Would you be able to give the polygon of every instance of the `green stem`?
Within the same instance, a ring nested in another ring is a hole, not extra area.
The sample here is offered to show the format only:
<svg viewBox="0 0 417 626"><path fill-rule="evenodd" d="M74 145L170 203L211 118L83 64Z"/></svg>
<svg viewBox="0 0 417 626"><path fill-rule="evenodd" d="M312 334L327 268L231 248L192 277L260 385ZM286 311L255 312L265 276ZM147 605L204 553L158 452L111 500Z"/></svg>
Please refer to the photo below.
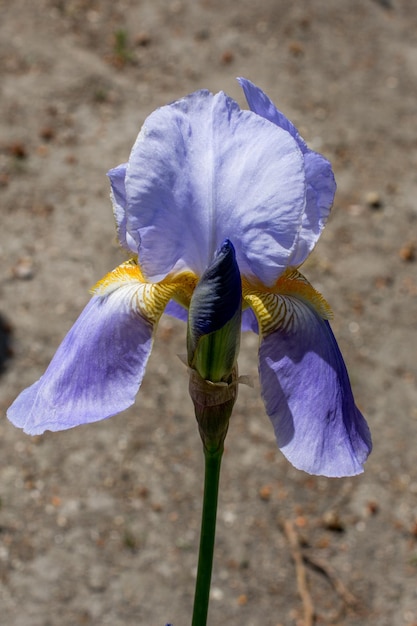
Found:
<svg viewBox="0 0 417 626"><path fill-rule="evenodd" d="M194 602L192 626L206 626L208 610L215 538L218 492L221 462L223 451L223 444L216 450L211 452L204 447L205 461L205 471L203 505L198 565Z"/></svg>

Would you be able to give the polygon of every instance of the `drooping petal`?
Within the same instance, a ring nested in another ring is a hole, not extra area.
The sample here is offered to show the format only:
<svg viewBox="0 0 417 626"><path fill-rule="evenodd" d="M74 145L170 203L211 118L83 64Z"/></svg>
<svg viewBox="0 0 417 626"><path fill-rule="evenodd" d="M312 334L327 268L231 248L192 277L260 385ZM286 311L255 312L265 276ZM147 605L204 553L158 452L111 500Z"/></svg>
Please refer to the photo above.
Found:
<svg viewBox="0 0 417 626"><path fill-rule="evenodd" d="M174 287L143 284L139 268L133 263L125 263L98 283L96 293L100 294L93 297L61 344L44 375L33 385L21 393L10 408L7 415L14 425L23 428L27 434L42 434L46 430L58 431L109 417L132 405L143 378L151 347L154 327L172 293Z"/></svg>
<svg viewBox="0 0 417 626"><path fill-rule="evenodd" d="M148 279L157 282L174 270L190 269L200 276L213 259L216 250L226 238L230 239L235 247L237 260L242 274L256 277L266 284L272 284L283 270L297 243L305 201L304 159L297 143L291 135L250 111L241 111L234 101L222 93L213 95L206 91L199 91L170 105L158 109L147 119L131 153L125 181L127 204L127 230L136 241L141 265Z"/></svg>
<svg viewBox="0 0 417 626"><path fill-rule="evenodd" d="M22 392L8 411L8 418L30 435L40 434L47 430L57 431L106 418L127 408L133 403L143 377L147 361L151 350L153 327L149 322L132 311L130 307L131 289L122 289L112 294L107 298L93 297L61 345L43 376L33 385Z"/></svg>
<svg viewBox="0 0 417 626"><path fill-rule="evenodd" d="M371 449L371 437L365 420L355 405L345 364L327 319L327 305L318 293L297 273L288 272L280 281L284 294L258 293L248 297L248 302L255 307L261 332L259 355L259 369L263 400L268 414L273 424L278 444L284 454L295 467L309 473L335 477L355 475L363 471L363 464Z"/></svg>
<svg viewBox="0 0 417 626"><path fill-rule="evenodd" d="M260 345L259 362L262 393L267 412L274 426L278 444L284 454L295 467L310 473L332 477L351 476L362 472L364 463L371 449L371 439L365 420L355 405L350 384L344 363L328 322L319 318L308 306L299 304L296 321L291 329L279 330L264 337Z"/></svg>
<svg viewBox="0 0 417 626"><path fill-rule="evenodd" d="M166 314L182 321L187 322L188 316L188 310L182 306L174 300L171 300L168 304L164 312Z"/></svg>
<svg viewBox="0 0 417 626"><path fill-rule="evenodd" d="M246 332L250 331L258 334L259 330L258 323L256 316L251 308L247 308L242 311L242 332Z"/></svg>
<svg viewBox="0 0 417 626"><path fill-rule="evenodd" d="M138 251L138 247L134 240L126 229L127 224L126 205L126 197L125 182L127 163L126 163L110 170L107 174L110 180L111 186L111 196L113 207L113 211L116 223L118 239L121 245L136 255Z"/></svg>
<svg viewBox="0 0 417 626"><path fill-rule="evenodd" d="M295 139L304 156L307 191L307 199L302 221L302 227L297 245L289 261L289 265L298 266L304 262L314 247L324 227L332 206L336 188L336 184L330 163L321 155L314 151L310 150L296 128L275 106L266 94L254 84L244 78L238 78L239 82L243 89L249 106L251 110L285 130Z"/></svg>

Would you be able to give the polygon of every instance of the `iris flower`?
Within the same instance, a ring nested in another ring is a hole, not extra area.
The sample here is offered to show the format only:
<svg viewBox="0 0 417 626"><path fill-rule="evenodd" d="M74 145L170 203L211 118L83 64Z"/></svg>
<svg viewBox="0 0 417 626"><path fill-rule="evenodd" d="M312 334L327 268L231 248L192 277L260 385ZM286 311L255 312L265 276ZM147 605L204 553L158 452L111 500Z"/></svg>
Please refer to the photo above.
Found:
<svg viewBox="0 0 417 626"><path fill-rule="evenodd" d="M205 292L210 291L208 280L230 270L230 287L212 299L206 316L211 320L230 320L259 334L259 373L262 397L280 449L297 469L328 476L346 476L360 473L372 446L369 431L361 412L356 408L346 368L328 321L331 316L329 305L298 270L314 247L326 222L335 194L335 181L329 161L307 147L297 130L260 89L246 79L239 80L251 110L243 110L228 95L200 90L155 111L146 119L127 162L108 172L119 241L132 257L103 278L93 289L92 298L61 344L42 378L19 395L7 413L10 420L30 435L65 429L107 418L133 405L144 375L157 325L163 311L189 323L189 366L194 368L193 352L202 337L211 333L201 322ZM187 316L197 290L200 295L196 315Z"/></svg>

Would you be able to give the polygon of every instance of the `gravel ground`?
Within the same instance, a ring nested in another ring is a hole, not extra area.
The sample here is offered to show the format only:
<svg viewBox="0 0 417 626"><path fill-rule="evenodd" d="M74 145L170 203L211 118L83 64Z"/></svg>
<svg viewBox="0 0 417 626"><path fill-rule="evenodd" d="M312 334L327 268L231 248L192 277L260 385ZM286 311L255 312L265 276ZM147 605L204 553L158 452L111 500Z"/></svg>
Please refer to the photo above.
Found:
<svg viewBox="0 0 417 626"><path fill-rule="evenodd" d="M190 622L198 543L203 467L201 447L187 390L187 373L177 356L185 351L185 327L170 318L163 318L142 389L133 408L105 422L31 439L9 424L4 412L19 392L42 374L59 343L88 300L88 288L125 258L116 243L106 170L126 160L143 120L153 109L200 87L225 91L245 104L234 76L243 75L260 85L298 126L307 142L332 161L339 188L326 232L303 271L334 308L333 326L348 366L357 401L370 423L375 448L361 477L339 480L311 477L290 467L277 448L258 390L242 387L231 423L223 466L210 617L210 625L307 626L302 590L310 594L318 626L417 626L417 392L416 388L417 246L417 13L411 0L307 0L222 3L218 0L139 1L75 0L4 1L0 2L0 192L1 196L0 273L0 436L0 622L8 626L138 625L181 626ZM239 372L256 376L257 337L247 334L243 342ZM296 580L299 557L305 585Z"/></svg>

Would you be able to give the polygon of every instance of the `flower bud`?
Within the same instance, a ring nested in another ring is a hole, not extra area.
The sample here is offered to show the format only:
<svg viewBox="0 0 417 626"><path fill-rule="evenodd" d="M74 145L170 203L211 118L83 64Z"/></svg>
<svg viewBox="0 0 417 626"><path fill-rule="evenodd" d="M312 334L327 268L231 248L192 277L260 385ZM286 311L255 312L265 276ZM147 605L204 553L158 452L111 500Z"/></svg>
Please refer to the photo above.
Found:
<svg viewBox="0 0 417 626"><path fill-rule="evenodd" d="M210 453L217 453L222 447L226 435L231 414L237 395L237 359L240 343L242 298L241 279L233 245L226 239L217 252L213 262L203 274L194 291L189 308L187 338L188 364L190 368L190 380L189 391L194 404L195 413L204 447Z"/></svg>
<svg viewBox="0 0 417 626"><path fill-rule="evenodd" d="M212 263L203 274L194 291L189 308L187 338L188 366L199 373L201 379L212 382L228 382L237 359L240 343L242 299L241 279L233 245L229 240L225 240L216 255Z"/></svg>

